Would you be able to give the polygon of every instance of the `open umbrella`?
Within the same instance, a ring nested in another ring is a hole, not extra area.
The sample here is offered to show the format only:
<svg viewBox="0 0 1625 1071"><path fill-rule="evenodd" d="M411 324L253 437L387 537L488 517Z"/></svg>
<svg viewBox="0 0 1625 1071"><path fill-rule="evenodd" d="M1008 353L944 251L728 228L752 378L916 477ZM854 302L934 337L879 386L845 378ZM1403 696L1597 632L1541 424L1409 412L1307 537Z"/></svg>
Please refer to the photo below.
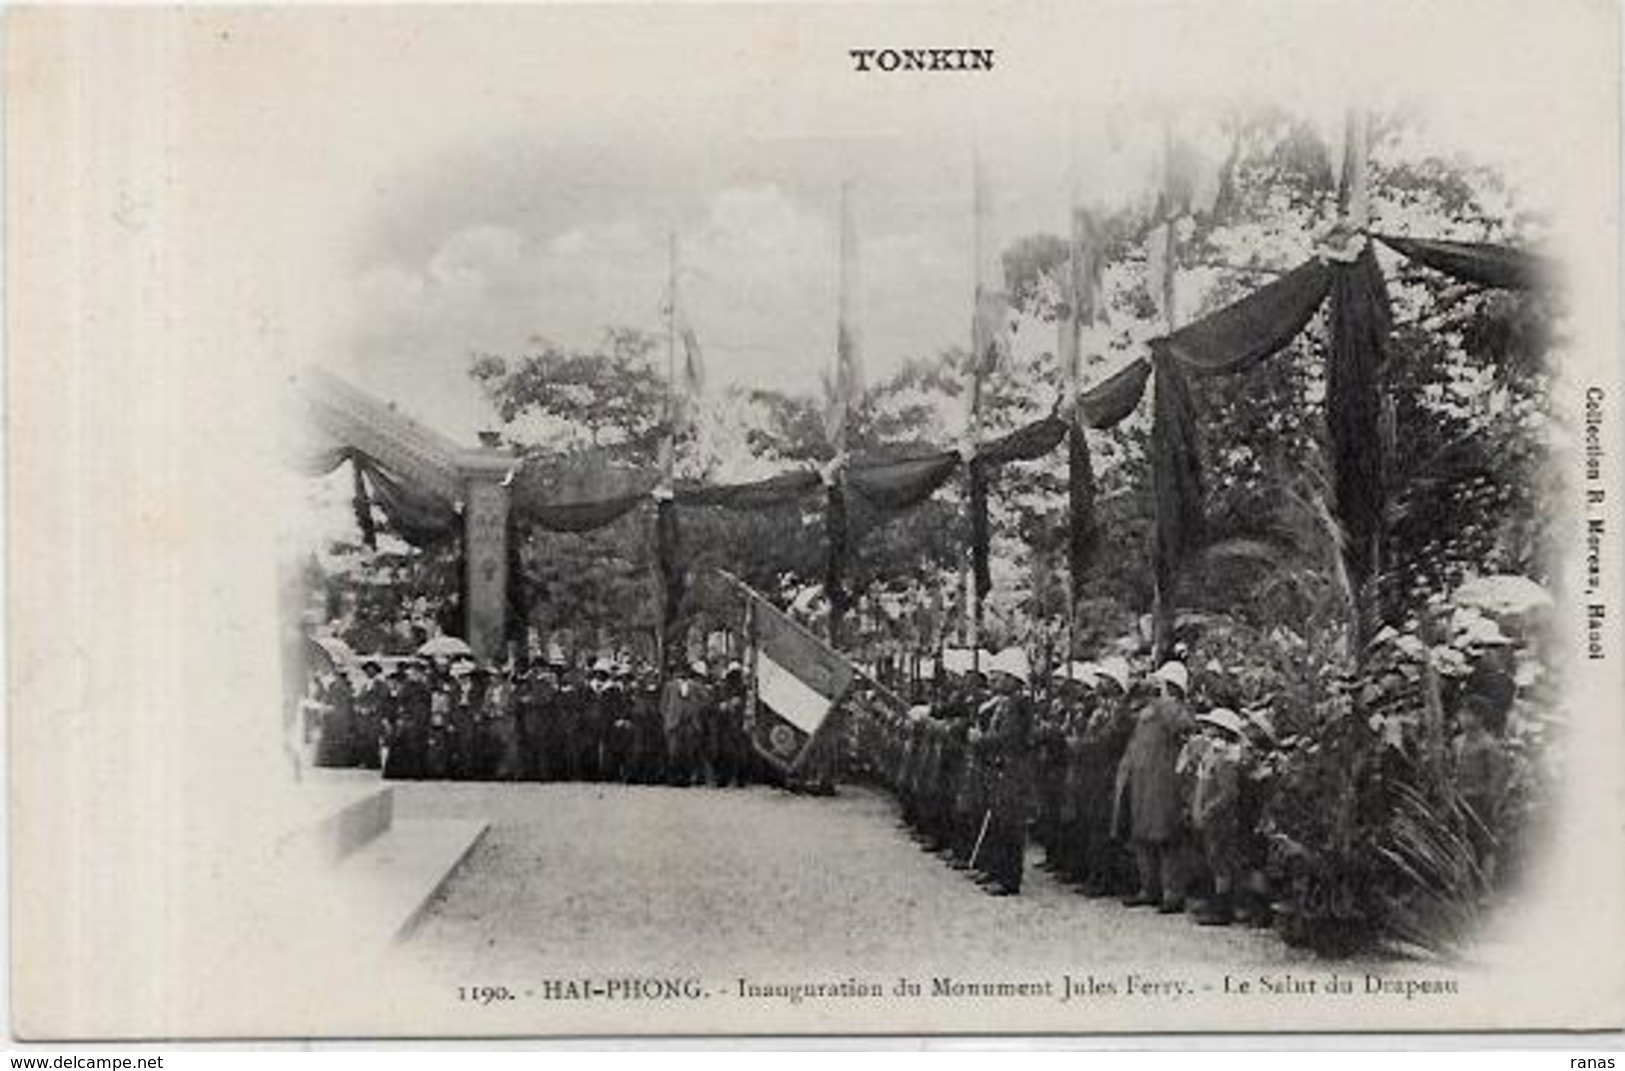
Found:
<svg viewBox="0 0 1625 1071"><path fill-rule="evenodd" d="M328 657L329 662L336 666L340 666L355 662L358 657L355 651L343 640L337 637L328 635L311 636L311 642L325 653Z"/></svg>
<svg viewBox="0 0 1625 1071"><path fill-rule="evenodd" d="M432 638L422 645L417 652L421 656L450 658L460 656L472 656L472 650L463 639L447 635L440 635Z"/></svg>
<svg viewBox="0 0 1625 1071"><path fill-rule="evenodd" d="M331 672L337 672L337 665L332 653L313 637L306 635L304 642L304 664L308 672L312 673Z"/></svg>

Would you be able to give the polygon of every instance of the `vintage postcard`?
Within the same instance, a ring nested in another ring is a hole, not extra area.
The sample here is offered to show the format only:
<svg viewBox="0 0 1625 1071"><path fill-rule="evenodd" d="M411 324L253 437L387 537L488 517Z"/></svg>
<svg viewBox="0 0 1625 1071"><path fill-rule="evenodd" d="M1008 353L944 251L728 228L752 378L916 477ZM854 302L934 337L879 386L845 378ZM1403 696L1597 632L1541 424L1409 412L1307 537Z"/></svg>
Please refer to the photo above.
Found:
<svg viewBox="0 0 1625 1071"><path fill-rule="evenodd" d="M1619 11L1607 2L1179 3L17 7L7 15L5 140L11 1025L18 1039L1620 1030L1625 1017L1625 672L1622 668Z"/></svg>

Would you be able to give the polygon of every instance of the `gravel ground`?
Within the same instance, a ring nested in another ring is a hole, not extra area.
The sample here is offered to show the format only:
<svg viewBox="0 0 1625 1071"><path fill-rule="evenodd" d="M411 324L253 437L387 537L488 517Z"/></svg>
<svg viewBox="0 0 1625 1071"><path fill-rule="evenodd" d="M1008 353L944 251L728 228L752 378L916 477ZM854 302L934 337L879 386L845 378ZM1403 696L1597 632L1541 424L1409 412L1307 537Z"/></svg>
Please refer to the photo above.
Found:
<svg viewBox="0 0 1625 1071"><path fill-rule="evenodd" d="M489 977L511 970L529 975L624 970L713 973L775 968L846 970L861 965L907 968L942 962L1003 964L1019 969L1079 969L1114 964L1153 964L1158 968L1274 969L1310 962L1265 931L1199 928L1190 920L1081 897L1030 864L1022 896L993 898L917 846L899 824L894 803L882 794L847 786L837 798L798 797L769 789L699 789L583 784L397 784L396 812L399 817L473 817L492 823L484 839L447 883L404 953L448 977L459 971Z"/></svg>

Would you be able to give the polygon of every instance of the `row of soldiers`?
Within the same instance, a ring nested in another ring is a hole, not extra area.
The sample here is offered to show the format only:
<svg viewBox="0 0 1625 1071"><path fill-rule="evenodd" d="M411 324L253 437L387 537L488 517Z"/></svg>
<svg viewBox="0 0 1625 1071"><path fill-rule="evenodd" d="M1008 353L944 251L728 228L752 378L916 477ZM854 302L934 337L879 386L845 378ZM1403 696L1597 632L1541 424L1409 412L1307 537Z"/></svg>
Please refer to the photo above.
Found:
<svg viewBox="0 0 1625 1071"><path fill-rule="evenodd" d="M378 768L389 779L596 781L648 784L736 786L752 783L770 774L749 745L743 669L736 662L714 677L702 661L675 668L663 685L656 671L601 659L588 668L525 659L508 665L420 657L403 660L387 671L378 660L363 661L357 684L345 672L330 670L316 675L305 708L317 766Z"/></svg>
<svg viewBox="0 0 1625 1071"><path fill-rule="evenodd" d="M980 671L944 681L934 702L901 714L871 707L856 734L856 748L872 756L865 767L898 796L904 821L919 842L996 896L1020 893L1028 837L1043 848L1043 868L1088 896L1120 895L1129 905L1181 912L1195 890L1207 894L1194 907L1198 922L1226 925L1239 916L1263 922L1269 918L1258 820L1272 731L1261 711L1244 717L1222 706L1194 716L1186 667L1174 661L1138 678L1124 658L1113 656L1054 681L1041 699L1030 685L1030 671L1021 651L1013 649L995 655Z"/></svg>

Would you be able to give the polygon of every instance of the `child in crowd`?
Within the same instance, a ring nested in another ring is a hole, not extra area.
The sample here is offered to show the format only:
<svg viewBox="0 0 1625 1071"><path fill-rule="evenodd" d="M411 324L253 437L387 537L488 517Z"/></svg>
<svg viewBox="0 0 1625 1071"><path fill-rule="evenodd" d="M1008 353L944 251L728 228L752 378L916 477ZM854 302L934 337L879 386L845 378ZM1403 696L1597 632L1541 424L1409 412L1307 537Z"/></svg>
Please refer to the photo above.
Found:
<svg viewBox="0 0 1625 1071"><path fill-rule="evenodd" d="M1222 706L1197 717L1204 743L1197 749L1195 784L1191 802L1191 819L1212 877L1213 895L1192 912L1201 925L1229 925L1235 918L1234 892L1241 854L1240 789L1244 763L1244 721L1233 711Z"/></svg>

